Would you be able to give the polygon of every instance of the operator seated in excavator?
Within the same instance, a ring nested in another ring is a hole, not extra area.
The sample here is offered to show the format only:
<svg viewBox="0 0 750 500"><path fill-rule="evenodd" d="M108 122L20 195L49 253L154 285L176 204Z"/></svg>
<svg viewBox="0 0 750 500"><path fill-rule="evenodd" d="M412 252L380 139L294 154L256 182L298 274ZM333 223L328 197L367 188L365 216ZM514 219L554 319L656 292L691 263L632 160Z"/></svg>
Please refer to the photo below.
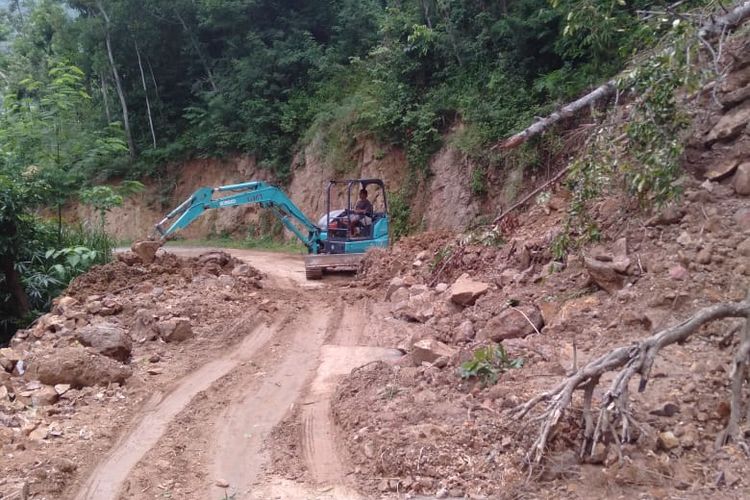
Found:
<svg viewBox="0 0 750 500"><path fill-rule="evenodd" d="M359 199L354 208L354 214L351 215L351 220L352 224L351 231L353 236L358 236L368 232L368 230L372 224L373 210L373 205L368 199L368 191L364 188L359 191Z"/></svg>

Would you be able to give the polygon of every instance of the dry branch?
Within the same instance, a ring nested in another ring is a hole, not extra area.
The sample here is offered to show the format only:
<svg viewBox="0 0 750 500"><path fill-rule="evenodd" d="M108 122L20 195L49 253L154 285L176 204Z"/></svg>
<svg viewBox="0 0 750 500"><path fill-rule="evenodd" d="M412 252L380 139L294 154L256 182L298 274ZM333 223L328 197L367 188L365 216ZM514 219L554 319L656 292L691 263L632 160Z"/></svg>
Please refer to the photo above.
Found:
<svg viewBox="0 0 750 500"><path fill-rule="evenodd" d="M524 205L533 197L550 185L558 181L572 167L572 163L561 170L550 179L532 191L493 220L493 224L497 224L507 216L511 212Z"/></svg>
<svg viewBox="0 0 750 500"><path fill-rule="evenodd" d="M580 111L612 96L616 90L616 79L607 82L579 99L565 105L545 118L541 119L522 131L506 139L491 149L511 149L546 131L553 125L564 119L574 116ZM737 27L750 17L750 1L746 1L724 15L714 18L698 30L698 36L705 39L713 38L729 32Z"/></svg>
<svg viewBox="0 0 750 500"><path fill-rule="evenodd" d="M640 376L639 392L645 390L653 364L660 350L672 344L684 341L704 324L723 318L745 318L746 322L743 338L735 354L732 376L732 399L730 420L726 430L719 437L717 444L722 445L730 439L740 441L739 422L743 418L741 393L745 371L750 353L750 292L743 302L719 304L704 308L682 323L661 331L630 346L621 346L595 359L561 381L558 385L510 411L516 419L524 418L542 402L547 402L546 409L532 420L540 422L540 433L529 450L527 457L528 463L538 463L543 457L551 433L570 405L575 390L584 390L583 411L584 436L581 451L582 455L593 450L596 443L608 434L617 443L627 442L632 438L630 430L638 425L629 410L629 382L636 375ZM593 390L605 373L620 369L599 404L597 424L593 424L592 408Z"/></svg>

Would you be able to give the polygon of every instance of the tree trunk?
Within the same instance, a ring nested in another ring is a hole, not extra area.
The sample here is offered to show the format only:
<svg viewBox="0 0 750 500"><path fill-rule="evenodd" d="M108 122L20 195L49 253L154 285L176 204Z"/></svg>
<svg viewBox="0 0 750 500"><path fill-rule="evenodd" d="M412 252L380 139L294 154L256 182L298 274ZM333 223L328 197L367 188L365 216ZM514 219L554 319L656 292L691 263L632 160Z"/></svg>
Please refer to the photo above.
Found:
<svg viewBox="0 0 750 500"><path fill-rule="evenodd" d="M108 125L112 122L111 113L109 105L109 100L107 91L105 78L102 74L100 77L101 81L101 89L103 100L105 110L105 114Z"/></svg>
<svg viewBox="0 0 750 500"><path fill-rule="evenodd" d="M463 66L463 63L458 45L452 20L450 18L450 13L447 6L443 4L442 8L438 3L438 9L442 12L446 27L446 28L457 62L459 66Z"/></svg>
<svg viewBox="0 0 750 500"><path fill-rule="evenodd" d="M14 2L15 8L22 25L25 24L25 19L23 14L22 7L20 4L20 0L15 0Z"/></svg>
<svg viewBox="0 0 750 500"><path fill-rule="evenodd" d="M182 17L176 9L175 14L180 23L187 34L192 46L203 66L210 84L213 91L217 93L218 88L215 82L213 74L204 55L191 31Z"/></svg>
<svg viewBox="0 0 750 500"><path fill-rule="evenodd" d="M130 128L127 104L119 75L113 55L110 32L110 19L103 7L101 2L97 2L97 6L105 21L105 42L107 50L108 59L110 64L115 83L116 90L121 104L123 119L123 125L125 132L131 159L135 158L136 153L135 146Z"/></svg>
<svg viewBox="0 0 750 500"><path fill-rule="evenodd" d="M156 81L153 69L149 59L147 55L146 57L146 62L150 72L151 80L153 84L157 100L160 100L160 96L159 94L157 81Z"/></svg>
<svg viewBox="0 0 750 500"><path fill-rule="evenodd" d="M151 64L147 55L146 58L146 64L148 67L155 94L158 103L161 103L161 99L158 88L158 84ZM159 105L157 108L160 120L164 121L163 106Z"/></svg>
<svg viewBox="0 0 750 500"><path fill-rule="evenodd" d="M11 256L4 255L0 257L0 270L5 276L5 282L8 290L11 296L11 311L15 316L20 318L26 316L30 311L30 303L21 281L19 273L15 268L15 261Z"/></svg>
<svg viewBox="0 0 750 500"><path fill-rule="evenodd" d="M134 42L137 58L140 71L142 84L144 92L146 105L147 109L148 120L154 148L156 148L157 144L153 122L146 81L140 53L137 42Z"/></svg>
<svg viewBox="0 0 750 500"><path fill-rule="evenodd" d="M431 30L432 28L432 24L429 12L429 6L426 0L422 0L421 2L423 9L424 14L427 25Z"/></svg>

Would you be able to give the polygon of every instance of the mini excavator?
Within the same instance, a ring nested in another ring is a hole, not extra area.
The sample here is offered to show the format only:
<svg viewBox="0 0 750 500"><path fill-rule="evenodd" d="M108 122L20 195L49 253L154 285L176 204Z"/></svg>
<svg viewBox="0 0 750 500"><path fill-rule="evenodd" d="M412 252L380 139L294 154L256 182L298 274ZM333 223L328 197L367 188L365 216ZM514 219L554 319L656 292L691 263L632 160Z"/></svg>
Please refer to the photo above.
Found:
<svg viewBox="0 0 750 500"><path fill-rule="evenodd" d="M155 227L163 241L188 226L208 210L250 205L256 205L269 210L304 244L308 251L305 260L306 277L310 280L321 279L324 272L330 270L356 270L365 252L371 247L387 247L389 243L389 221L385 185L379 178L329 181L326 191L326 213L314 224L288 197L280 188L261 181L254 181L212 188L208 187L199 188L186 200L168 214ZM353 207L361 190L372 191L372 212L365 214L358 214ZM345 207L331 210L332 196Z"/></svg>

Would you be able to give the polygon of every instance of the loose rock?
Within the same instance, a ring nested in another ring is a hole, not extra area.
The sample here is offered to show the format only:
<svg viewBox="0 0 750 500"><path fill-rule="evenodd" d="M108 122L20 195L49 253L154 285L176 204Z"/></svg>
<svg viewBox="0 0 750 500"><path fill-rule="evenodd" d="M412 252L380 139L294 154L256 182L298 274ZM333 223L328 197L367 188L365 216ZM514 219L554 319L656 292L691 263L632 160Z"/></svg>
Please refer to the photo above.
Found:
<svg viewBox="0 0 750 500"><path fill-rule="evenodd" d="M414 343L411 355L413 360L416 365L420 365L424 362L433 363L442 357L451 358L458 350L434 339L430 338L431 339L424 339Z"/></svg>
<svg viewBox="0 0 750 500"><path fill-rule="evenodd" d="M716 125L708 134L705 141L708 146L718 141L724 141L732 139L740 134L750 120L750 101L742 105L735 108L723 115Z"/></svg>
<svg viewBox="0 0 750 500"><path fill-rule="evenodd" d="M157 250L162 246L162 243L158 241L135 241L131 247L131 251L138 256L142 263L146 264L150 264L154 262Z"/></svg>
<svg viewBox="0 0 750 500"><path fill-rule="evenodd" d="M670 431L666 431L668 432L663 432L658 435L657 444L658 448L665 451L669 451L679 446L680 442L678 438Z"/></svg>
<svg viewBox="0 0 750 500"><path fill-rule="evenodd" d="M110 323L100 323L102 324L90 325L80 329L76 333L76 338L82 345L91 347L101 354L119 360L117 361L125 362L129 360L132 349L132 341L129 334L122 328L117 325Z"/></svg>
<svg viewBox="0 0 750 500"><path fill-rule="evenodd" d="M59 395L55 388L50 386L44 386L32 394L31 399L32 404L34 407L54 405L53 404L58 401Z"/></svg>
<svg viewBox="0 0 750 500"><path fill-rule="evenodd" d="M689 279L689 273L687 269L681 265L677 265L670 268L669 272L669 276L673 279L679 281L683 281Z"/></svg>
<svg viewBox="0 0 750 500"><path fill-rule="evenodd" d="M750 195L750 161L742 164L738 167L734 177L733 184L734 189L737 194L741 195L746 196Z"/></svg>
<svg viewBox="0 0 750 500"><path fill-rule="evenodd" d="M534 333L542 328L544 324L541 313L537 307L533 306L518 306L520 307L506 309L503 312L489 320L485 328L481 330L477 336L481 340L491 340L497 342L507 339L519 338L523 338Z"/></svg>
<svg viewBox="0 0 750 500"><path fill-rule="evenodd" d="M36 356L30 360L29 371L30 378L36 379L47 385L68 384L76 388L87 386L104 385L115 382L121 383L127 380L132 374L132 370L112 359L80 347L68 347L58 349L46 354Z"/></svg>
<svg viewBox="0 0 750 500"><path fill-rule="evenodd" d="M178 317L159 323L157 329L162 339L166 342L180 342L193 337L194 333L189 319Z"/></svg>
<svg viewBox="0 0 750 500"><path fill-rule="evenodd" d="M487 293L489 289L489 285L485 283L476 281L470 279L468 274L463 274L453 284L449 292L451 301L461 306L466 306L473 305L479 297Z"/></svg>
<svg viewBox="0 0 750 500"><path fill-rule="evenodd" d="M592 281L601 288L611 294L616 292L624 287L626 282L626 276L620 273L616 270L614 262L603 262L594 258L584 257L584 264Z"/></svg>

